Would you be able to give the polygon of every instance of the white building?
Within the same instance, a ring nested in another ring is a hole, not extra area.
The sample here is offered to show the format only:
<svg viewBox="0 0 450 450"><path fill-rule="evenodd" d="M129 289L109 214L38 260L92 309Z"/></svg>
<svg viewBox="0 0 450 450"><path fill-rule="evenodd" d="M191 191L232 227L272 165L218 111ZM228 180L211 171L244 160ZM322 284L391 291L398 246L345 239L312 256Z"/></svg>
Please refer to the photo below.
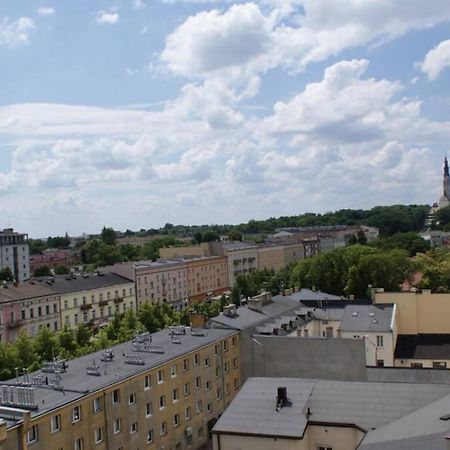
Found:
<svg viewBox="0 0 450 450"><path fill-rule="evenodd" d="M15 280L20 283L30 278L30 264L28 239L28 235L20 233L14 232L12 228L7 228L0 232L0 269L3 269L7 267L11 270Z"/></svg>

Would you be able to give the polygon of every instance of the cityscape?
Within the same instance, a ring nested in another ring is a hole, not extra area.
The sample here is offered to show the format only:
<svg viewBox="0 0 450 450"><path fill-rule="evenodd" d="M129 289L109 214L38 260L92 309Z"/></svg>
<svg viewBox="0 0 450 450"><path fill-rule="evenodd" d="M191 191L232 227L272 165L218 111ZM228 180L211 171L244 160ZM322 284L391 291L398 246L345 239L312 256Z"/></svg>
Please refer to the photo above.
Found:
<svg viewBox="0 0 450 450"><path fill-rule="evenodd" d="M448 158L450 135L450 8L446 1L266 0L93 0L89 2L60 2L49 0L0 0L0 383L0 450L450 450L450 172Z"/></svg>

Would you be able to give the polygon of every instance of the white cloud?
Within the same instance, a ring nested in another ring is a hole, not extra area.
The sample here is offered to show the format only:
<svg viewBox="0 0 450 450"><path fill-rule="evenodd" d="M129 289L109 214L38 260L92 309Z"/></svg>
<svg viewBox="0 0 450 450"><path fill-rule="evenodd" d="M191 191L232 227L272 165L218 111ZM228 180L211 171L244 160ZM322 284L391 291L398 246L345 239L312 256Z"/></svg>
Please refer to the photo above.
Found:
<svg viewBox="0 0 450 450"><path fill-rule="evenodd" d="M24 45L29 43L29 33L34 27L34 23L32 19L28 17L21 17L15 21L11 21L8 17L4 17L4 18L0 20L0 46L13 47Z"/></svg>
<svg viewBox="0 0 450 450"><path fill-rule="evenodd" d="M445 40L440 43L426 54L425 58L421 65L422 71L427 74L428 78L431 80L437 79L441 72L446 68L450 67L450 40Z"/></svg>
<svg viewBox="0 0 450 450"><path fill-rule="evenodd" d="M39 15L47 16L55 14L55 9L51 7L41 7L40 9L39 7L37 11Z"/></svg>
<svg viewBox="0 0 450 450"><path fill-rule="evenodd" d="M146 7L147 5L145 1L143 0L132 0L132 8L135 9L141 9Z"/></svg>
<svg viewBox="0 0 450 450"><path fill-rule="evenodd" d="M118 12L114 10L107 11L101 10L103 11L98 11L96 15L96 22L100 24L106 24L111 25L116 24L119 20L120 17Z"/></svg>

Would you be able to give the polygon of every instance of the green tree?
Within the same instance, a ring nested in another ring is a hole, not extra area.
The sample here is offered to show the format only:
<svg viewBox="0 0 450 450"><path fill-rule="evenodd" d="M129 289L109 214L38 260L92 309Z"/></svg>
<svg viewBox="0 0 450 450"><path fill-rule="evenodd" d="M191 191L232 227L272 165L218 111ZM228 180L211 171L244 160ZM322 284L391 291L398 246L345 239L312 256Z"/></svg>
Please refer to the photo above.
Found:
<svg viewBox="0 0 450 450"><path fill-rule="evenodd" d="M14 343L15 351L16 349L18 359L20 360L20 368L30 368L38 361L38 357L33 347L33 342L28 336L26 332L23 329Z"/></svg>
<svg viewBox="0 0 450 450"><path fill-rule="evenodd" d="M53 237L49 237L47 240L46 244L46 248L65 248L69 247L71 241L69 237L67 235L63 237L61 236Z"/></svg>
<svg viewBox="0 0 450 450"><path fill-rule="evenodd" d="M9 267L5 267L2 269L0 269L0 281L12 281L14 277L13 278L13 274Z"/></svg>
<svg viewBox="0 0 450 450"><path fill-rule="evenodd" d="M70 273L70 271L66 266L62 265L59 265L54 268L55 275L65 275Z"/></svg>
<svg viewBox="0 0 450 450"><path fill-rule="evenodd" d="M43 326L36 337L35 342L35 347L37 355L40 357L41 361L52 361L54 357L58 356L60 349L59 343L54 334L45 326Z"/></svg>
<svg viewBox="0 0 450 450"><path fill-rule="evenodd" d="M92 333L90 329L86 326L82 324L80 324L77 329L76 332L76 341L78 345L78 346L83 347L87 346L90 342L92 335Z"/></svg>
<svg viewBox="0 0 450 450"><path fill-rule="evenodd" d="M44 241L40 239L29 239L28 242L29 246L30 254L37 254L41 253L46 249L46 245Z"/></svg>
<svg viewBox="0 0 450 450"><path fill-rule="evenodd" d="M102 231L101 232L100 239L107 245L114 245L116 242L116 233L113 228L109 228L103 227Z"/></svg>
<svg viewBox="0 0 450 450"><path fill-rule="evenodd" d="M66 324L63 329L59 334L58 337L60 347L69 355L73 355L76 353L78 346L74 330L69 327Z"/></svg>
<svg viewBox="0 0 450 450"><path fill-rule="evenodd" d="M44 266L38 267L34 270L33 275L34 277L51 276L52 276L52 273L50 267L46 265L42 265Z"/></svg>

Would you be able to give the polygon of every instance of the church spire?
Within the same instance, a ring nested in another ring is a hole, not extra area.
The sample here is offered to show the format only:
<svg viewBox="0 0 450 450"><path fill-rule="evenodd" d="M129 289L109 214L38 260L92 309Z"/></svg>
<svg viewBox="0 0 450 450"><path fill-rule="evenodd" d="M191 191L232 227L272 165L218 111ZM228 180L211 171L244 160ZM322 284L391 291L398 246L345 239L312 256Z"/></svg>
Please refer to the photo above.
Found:
<svg viewBox="0 0 450 450"><path fill-rule="evenodd" d="M449 176L449 167L447 157L445 157L444 162L444 176Z"/></svg>

